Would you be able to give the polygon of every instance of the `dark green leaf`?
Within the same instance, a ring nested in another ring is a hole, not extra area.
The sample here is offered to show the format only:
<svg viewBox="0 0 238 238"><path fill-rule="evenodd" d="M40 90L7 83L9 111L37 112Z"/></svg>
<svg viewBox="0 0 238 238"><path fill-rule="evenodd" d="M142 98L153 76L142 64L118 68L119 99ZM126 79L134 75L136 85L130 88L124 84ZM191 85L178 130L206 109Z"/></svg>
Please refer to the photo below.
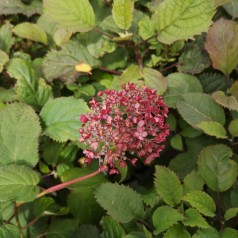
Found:
<svg viewBox="0 0 238 238"><path fill-rule="evenodd" d="M79 224L89 224L89 223L93 224L97 224L101 218L102 214L103 216L103 211L99 204L97 203L95 198L91 189L86 189L79 191L71 192L68 197L67 202L69 208L74 217L81 223Z"/></svg>
<svg viewBox="0 0 238 238"><path fill-rule="evenodd" d="M168 230L165 235L164 238L191 238L190 234L188 232L182 225L178 224L179 225L175 225L169 229Z"/></svg>
<svg viewBox="0 0 238 238"><path fill-rule="evenodd" d="M73 235L69 237L72 238L99 238L99 232L96 226L90 225L81 225L73 234Z"/></svg>
<svg viewBox="0 0 238 238"><path fill-rule="evenodd" d="M102 218L101 223L101 224L103 228L103 232L101 236L103 238L119 238L123 237L126 233L122 226L116 221L111 218L112 217L106 216Z"/></svg>
<svg viewBox="0 0 238 238"><path fill-rule="evenodd" d="M143 218L144 214L144 210L142 200L139 194L138 194L132 189L123 185L113 184L109 183L105 183L100 186L96 191L95 195L97 200L102 207L107 210L108 214L109 214L116 220L123 223L126 223L136 218L139 219Z"/></svg>

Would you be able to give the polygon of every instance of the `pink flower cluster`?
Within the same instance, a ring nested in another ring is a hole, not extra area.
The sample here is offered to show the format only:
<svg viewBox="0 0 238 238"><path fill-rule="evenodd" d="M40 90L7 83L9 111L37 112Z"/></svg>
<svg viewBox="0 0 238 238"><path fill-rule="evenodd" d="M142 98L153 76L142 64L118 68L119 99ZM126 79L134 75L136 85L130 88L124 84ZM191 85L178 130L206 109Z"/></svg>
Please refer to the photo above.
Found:
<svg viewBox="0 0 238 238"><path fill-rule="evenodd" d="M168 109L161 96L157 95L156 91L145 87L142 89L131 83L127 85L123 85L121 90L117 91L113 90L105 90L98 93L99 101L93 98L90 102L92 113L81 115L80 120L82 123L82 127L79 131L81 135L79 141L87 144L89 149L83 150L86 158L85 161L90 164L93 159L98 159L99 163L100 169L105 171L109 170L109 174L119 173L115 167L115 163L122 167L126 166L126 161L130 161L133 165L137 162L137 157L141 158L145 164L150 164L156 158L160 156L160 152L164 149L164 143L169 133L168 126L165 122L165 117L167 117ZM131 154L133 158L128 158L127 153Z"/></svg>

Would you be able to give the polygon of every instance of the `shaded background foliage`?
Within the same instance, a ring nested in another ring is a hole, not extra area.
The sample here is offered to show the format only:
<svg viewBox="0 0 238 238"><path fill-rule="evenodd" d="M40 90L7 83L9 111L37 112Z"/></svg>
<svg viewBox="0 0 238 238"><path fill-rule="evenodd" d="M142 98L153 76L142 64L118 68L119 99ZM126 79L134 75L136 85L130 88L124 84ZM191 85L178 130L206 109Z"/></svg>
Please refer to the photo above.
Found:
<svg viewBox="0 0 238 238"><path fill-rule="evenodd" d="M232 238L238 237L237 229L238 197L237 175L238 131L238 83L237 79L238 47L237 0L183 0L95 0L91 1L85 0L0 0L0 187L0 237L74 237L131 238L135 237L148 238L155 237ZM104 89L120 89L121 85L132 81L139 86L145 85L156 90L164 99L170 110L167 120L170 128L170 133L165 150L151 166L145 166L139 160L135 167L118 168L121 175L109 176L101 174L53 194L44 197L36 198L40 191L53 185L86 175L97 170L97 163L87 166L83 162L82 144L78 142L80 123L79 116L89 111L87 102L100 91Z"/></svg>

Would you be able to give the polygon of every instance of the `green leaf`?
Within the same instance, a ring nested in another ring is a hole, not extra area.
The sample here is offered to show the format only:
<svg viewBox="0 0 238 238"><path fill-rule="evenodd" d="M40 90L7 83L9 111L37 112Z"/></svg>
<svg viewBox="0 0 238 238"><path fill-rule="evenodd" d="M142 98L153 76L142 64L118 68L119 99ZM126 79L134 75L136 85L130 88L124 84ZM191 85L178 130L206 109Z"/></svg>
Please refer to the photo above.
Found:
<svg viewBox="0 0 238 238"><path fill-rule="evenodd" d="M75 230L77 226L76 221L75 221L71 219L54 219L50 224L48 230L46 231L47 237L48 238L62 238L71 237L71 236Z"/></svg>
<svg viewBox="0 0 238 238"><path fill-rule="evenodd" d="M190 234L188 232L181 224L176 224L178 225L175 225L169 229L168 230L165 235L164 238L191 238Z"/></svg>
<svg viewBox="0 0 238 238"><path fill-rule="evenodd" d="M36 13L38 13L38 15L41 11L40 7L35 4L35 5L33 4L34 2L32 4L28 5L23 4L21 0L1 0L0 3L0 13L1 15L18 14L22 14L28 16L28 17Z"/></svg>
<svg viewBox="0 0 238 238"><path fill-rule="evenodd" d="M142 38L142 39L146 40L147 39L153 35L155 34L154 24L152 20L153 19L151 19L146 15L139 21L138 26L139 24L139 34Z"/></svg>
<svg viewBox="0 0 238 238"><path fill-rule="evenodd" d="M200 34L207 31L209 27L212 22L212 18L215 12L215 7L213 1L209 0L208 1L198 0L190 1L192 0L179 1L181 0L164 0L159 6L156 11L153 17L154 22L156 31L158 31L158 40L163 43L170 44L178 40L183 40L192 39L196 35Z"/></svg>
<svg viewBox="0 0 238 238"><path fill-rule="evenodd" d="M182 221L185 226L195 227L204 228L208 228L210 227L208 223L206 221L198 211L192 208L190 208L186 210L184 214L185 218L183 221Z"/></svg>
<svg viewBox="0 0 238 238"><path fill-rule="evenodd" d="M64 142L68 140L77 140L79 137L78 129L81 127L81 123L79 119L80 115L85 113L89 111L87 104L81 99L76 99L72 97L62 97L47 102L41 111L40 116L43 122L45 127L43 132L47 135L54 140L61 142Z"/></svg>
<svg viewBox="0 0 238 238"><path fill-rule="evenodd" d="M39 191L39 189L37 186L40 180L39 176L36 172L25 166L19 165L6 165L8 166L4 166L0 167L0 188L1 196L0 201L6 201L13 200L17 202L26 202L34 200Z"/></svg>
<svg viewBox="0 0 238 238"><path fill-rule="evenodd" d="M237 176L237 165L234 161L229 159L232 155L232 151L228 146L221 144L217 144L219 145L209 146L205 147L201 152L199 156L198 164L199 172L202 176L208 186L214 191L222 192L227 190L233 185L236 180Z"/></svg>
<svg viewBox="0 0 238 238"><path fill-rule="evenodd" d="M224 215L225 220L228 220L237 216L238 212L238 208L231 208L227 210Z"/></svg>
<svg viewBox="0 0 238 238"><path fill-rule="evenodd" d="M225 115L223 110L210 96L206 94L196 93L191 93L183 96L184 101L180 101L177 103L177 107L180 114L187 123L196 128L196 125L204 121L215 121L223 125L224 125L225 121Z"/></svg>
<svg viewBox="0 0 238 238"><path fill-rule="evenodd" d="M196 190L194 190L184 196L182 200L187 202L194 208L201 213L206 216L213 217L215 216L216 206L213 200L209 195L204 192Z"/></svg>
<svg viewBox="0 0 238 238"><path fill-rule="evenodd" d="M3 25L2 25L0 29L0 49L6 53L9 54L10 50L13 45L15 41L15 38L13 38L11 28L12 26L8 23ZM0 1L0 5L2 2L3 1ZM1 6L0 8L1 10Z"/></svg>
<svg viewBox="0 0 238 238"><path fill-rule="evenodd" d="M172 131L176 131L177 125L177 120L175 116L171 113L170 113L167 118L166 121L167 122L169 126L169 130Z"/></svg>
<svg viewBox="0 0 238 238"><path fill-rule="evenodd" d="M116 44L108 39L106 36L103 36L97 32L93 31L91 31L89 36L89 40L87 43L87 48L91 55L95 57L95 58L99 58L103 56L105 53L109 53L113 52L116 48Z"/></svg>
<svg viewBox="0 0 238 238"><path fill-rule="evenodd" d="M19 231L17 227L13 225L8 224L4 224L6 225L0 226L0 230L1 238L14 238L19 237Z"/></svg>
<svg viewBox="0 0 238 238"><path fill-rule="evenodd" d="M198 76L201 84L202 84L203 88L205 93L209 94L217 90L223 90L225 91L227 87L226 84L226 80L224 76L224 75L216 73L203 73Z"/></svg>
<svg viewBox="0 0 238 238"><path fill-rule="evenodd" d="M15 26L12 30L16 35L22 38L28 39L34 41L42 43L46 45L47 45L47 36L44 30L37 25L32 23L26 22L22 23L21 23Z"/></svg>
<svg viewBox="0 0 238 238"><path fill-rule="evenodd" d="M169 164L169 168L176 172L177 176L178 176L181 178L183 178L194 169L195 169L196 165L196 159L189 150L188 152L181 153L176 156L171 160Z"/></svg>
<svg viewBox="0 0 238 238"><path fill-rule="evenodd" d="M0 49L0 73L1 73L4 67L8 61L9 60L9 56L3 51Z"/></svg>
<svg viewBox="0 0 238 238"><path fill-rule="evenodd" d="M236 120L232 120L229 125L228 130L229 128L229 131L233 137L238 137L238 119L234 119Z"/></svg>
<svg viewBox="0 0 238 238"><path fill-rule="evenodd" d="M104 174L99 174L97 175L82 181L81 182L70 185L69 188L79 191L89 190L98 186L102 183L106 181L105 176L102 175ZM84 168L74 168L66 170L60 177L63 183L77 178L85 176L93 172L92 168L86 167Z"/></svg>
<svg viewBox="0 0 238 238"><path fill-rule="evenodd" d="M188 174L184 179L183 184L183 188L184 194L186 194L191 191L196 190L202 190L204 185L204 181L200 174L196 171L194 170Z"/></svg>
<svg viewBox="0 0 238 238"><path fill-rule="evenodd" d="M207 237L212 238L220 238L219 232L214 228L208 228L204 229L200 229L194 234L193 238L209 238Z"/></svg>
<svg viewBox="0 0 238 238"><path fill-rule="evenodd" d="M1 164L11 164L11 163L27 165L27 166L34 167L39 160L38 153L38 139L40 135L41 129L38 116L37 116L32 108L24 104L14 103L7 106L0 111L0 138Z"/></svg>
<svg viewBox="0 0 238 238"><path fill-rule="evenodd" d="M168 89L164 96L165 104L171 107L176 107L176 103L183 98L182 97L182 96L188 94L186 93L195 92L203 92L202 87L200 83L196 77L191 75L180 73L172 73L167 76L168 85Z"/></svg>
<svg viewBox="0 0 238 238"><path fill-rule="evenodd" d="M7 71L11 77L17 79L17 83L15 87L16 92L22 101L32 106L37 110L38 110L45 104L48 99L52 97L52 91L51 86L47 85L44 80L45 79L39 79L39 81L37 80L35 71L33 68L31 63L24 59L17 58L13 58L8 62L7 67Z"/></svg>
<svg viewBox="0 0 238 238"><path fill-rule="evenodd" d="M168 168L161 166L156 166L155 180L154 182L156 189L157 192L166 203L171 206L174 206L180 203L182 196L182 187L180 181L175 173Z"/></svg>
<svg viewBox="0 0 238 238"><path fill-rule="evenodd" d="M183 215L176 210L168 206L160 206L160 207L156 209L152 216L153 223L156 229L154 232L155 236L156 235L166 230L177 223L178 221L182 221L184 219Z"/></svg>
<svg viewBox="0 0 238 238"><path fill-rule="evenodd" d="M74 233L70 238L82 238L80 237L87 238L99 238L99 232L96 226L90 225L81 225Z"/></svg>
<svg viewBox="0 0 238 238"><path fill-rule="evenodd" d="M230 194L230 198L231 206L234 207L238 207L238 184L235 184L233 187L233 188Z"/></svg>
<svg viewBox="0 0 238 238"><path fill-rule="evenodd" d="M113 19L115 23L120 29L127 30L130 28L133 18L134 5L134 1L132 0L114 0L113 3L112 13Z"/></svg>
<svg viewBox="0 0 238 238"><path fill-rule="evenodd" d="M6 201L4 202L0 202L0 211L1 217L4 219L2 220L6 220L10 219L14 210L15 204L13 201Z"/></svg>
<svg viewBox="0 0 238 238"><path fill-rule="evenodd" d="M181 118L179 121L181 130L180 133L181 136L188 138L195 138L201 135L202 133L203 132L194 128Z"/></svg>
<svg viewBox="0 0 238 238"><path fill-rule="evenodd" d="M209 56L207 52L204 48L204 38L206 37L196 37L196 41L187 42L184 49L179 58L179 63L178 67L179 71L185 73L198 74L202 72L202 71L210 66L211 62Z"/></svg>
<svg viewBox="0 0 238 238"><path fill-rule="evenodd" d="M237 230L230 228L225 228L223 232L222 233L221 238L238 238L238 234Z"/></svg>
<svg viewBox="0 0 238 238"><path fill-rule="evenodd" d="M109 216L102 217L101 224L103 228L103 232L101 236L101 238L119 238L123 237L126 233L122 226L116 221L114 220Z"/></svg>
<svg viewBox="0 0 238 238"><path fill-rule="evenodd" d="M225 4L229 2L231 0L215 0L215 2L214 0L215 4L217 7Z"/></svg>
<svg viewBox="0 0 238 238"><path fill-rule="evenodd" d="M112 218L120 222L125 223L129 222L135 218L139 219L143 218L144 214L143 202L139 194L138 194L132 189L123 185L113 184L109 183L105 183L100 186L96 191L95 196L99 204L106 210L107 210L108 214L112 216Z"/></svg>
<svg viewBox="0 0 238 238"><path fill-rule="evenodd" d="M81 1L73 0L68 0L67 2L63 0L43 0L44 7L44 11L46 15L49 19L50 20L58 23L61 27L73 32L87 32L93 29L93 28L95 24L95 18L93 10L88 0L79 0Z"/></svg>
<svg viewBox="0 0 238 238"><path fill-rule="evenodd" d="M144 68L142 72L141 73L145 81L145 85L150 88L156 90L159 95L165 94L164 93L167 89L167 82L166 80L160 72L151 68Z"/></svg>
<svg viewBox="0 0 238 238"><path fill-rule="evenodd" d="M47 101L53 98L53 95L51 86L47 84L43 78L40 78L38 81L37 98L39 106L42 107L46 104Z"/></svg>
<svg viewBox="0 0 238 238"><path fill-rule="evenodd" d="M85 63L91 66L95 66L99 64L99 63L96 58L90 55L89 51L88 51L86 46L82 45L80 42L76 41L69 41L63 46L61 50L57 51L56 50L52 50L48 53L44 59L43 64L43 70L47 81L51 81L58 78L68 83L72 83L79 75L79 73L75 70L75 66L79 63Z"/></svg>
<svg viewBox="0 0 238 238"><path fill-rule="evenodd" d="M213 99L216 101L216 102L224 107L228 108L229 110L233 110L238 111L238 102L234 96L226 96L224 92L220 91L217 91L212 94Z"/></svg>
<svg viewBox="0 0 238 238"><path fill-rule="evenodd" d="M180 134L178 134L173 137L171 139L170 143L173 148L180 151L183 151L183 143L182 138Z"/></svg>
<svg viewBox="0 0 238 238"><path fill-rule="evenodd" d="M217 138L227 138L226 131L224 127L219 123L214 121L203 121L196 125L196 127L203 130L204 132L205 133L211 136L215 136Z"/></svg>
<svg viewBox="0 0 238 238"><path fill-rule="evenodd" d="M61 46L70 40L71 36L72 36L72 32L67 30L63 28L60 28L56 30L53 36L53 38L57 46Z"/></svg>
<svg viewBox="0 0 238 238"><path fill-rule="evenodd" d="M103 214L103 210L97 202L91 189L85 189L82 191L74 191L70 193L67 199L67 203L70 210L72 214L80 223L81 224L87 224L91 223L92 224L96 224L100 221L101 217Z"/></svg>
<svg viewBox="0 0 238 238"><path fill-rule="evenodd" d="M18 98L16 94L14 89L13 88L7 89L0 87L0 102L4 103L13 102L17 100Z"/></svg>
<svg viewBox="0 0 238 238"><path fill-rule="evenodd" d="M221 71L225 74L230 74L237 65L238 63L238 56L236 52L238 51L238 44L237 40L238 34L238 25L235 21L220 19L214 23L212 27L209 29L206 40L206 48L211 58L214 68Z"/></svg>
<svg viewBox="0 0 238 238"><path fill-rule="evenodd" d="M131 65L123 71L122 75L118 78L115 78L112 82L110 86L111 89L115 89L117 90L121 89L121 85L124 84L126 84L130 82L135 83L137 85L142 85L142 82L138 80L142 78L142 75L140 67L137 65L133 65L133 64Z"/></svg>
<svg viewBox="0 0 238 238"><path fill-rule="evenodd" d="M223 5L223 7L232 17L234 19L238 17L238 1L236 0L229 0L229 2L227 4Z"/></svg>

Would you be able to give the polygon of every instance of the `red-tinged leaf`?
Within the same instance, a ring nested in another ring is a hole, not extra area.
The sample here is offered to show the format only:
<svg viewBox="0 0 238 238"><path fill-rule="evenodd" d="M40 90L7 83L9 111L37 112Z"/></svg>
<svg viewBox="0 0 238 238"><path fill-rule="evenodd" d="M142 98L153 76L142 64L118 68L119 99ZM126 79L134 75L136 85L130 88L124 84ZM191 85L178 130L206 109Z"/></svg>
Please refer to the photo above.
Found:
<svg viewBox="0 0 238 238"><path fill-rule="evenodd" d="M225 74L230 74L235 67L238 63L238 53L237 55L238 47L238 40L237 42L238 34L238 24L233 21L222 19L216 21L210 29L207 36L206 43L206 48L211 58L213 65L213 67L221 71Z"/></svg>

